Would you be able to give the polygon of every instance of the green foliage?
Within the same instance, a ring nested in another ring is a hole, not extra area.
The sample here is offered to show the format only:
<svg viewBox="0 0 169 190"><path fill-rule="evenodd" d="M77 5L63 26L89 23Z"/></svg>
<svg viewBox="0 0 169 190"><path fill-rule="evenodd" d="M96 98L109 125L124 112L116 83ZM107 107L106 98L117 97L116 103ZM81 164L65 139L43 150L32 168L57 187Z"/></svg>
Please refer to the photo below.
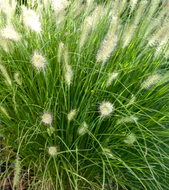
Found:
<svg viewBox="0 0 169 190"><path fill-rule="evenodd" d="M16 150L16 162L19 166L14 169L18 183L19 172L24 171L24 167L29 168L30 174L35 176L24 185L29 185L29 189L59 189L63 190L72 189L118 189L135 190L142 189L162 190L168 189L169 173L169 130L168 126L169 116L169 89L167 63L169 53L168 46L169 35L165 32L168 28L168 9L167 1L160 4L160 1L133 1L127 2L126 0L109 2L105 5L98 4L94 1L86 1L78 0L70 2L63 0L61 4L55 4L48 1L33 1L29 0L26 7L6 2L2 7L0 17L2 21L0 25L0 106L1 127L0 131L5 139L5 144Z"/></svg>

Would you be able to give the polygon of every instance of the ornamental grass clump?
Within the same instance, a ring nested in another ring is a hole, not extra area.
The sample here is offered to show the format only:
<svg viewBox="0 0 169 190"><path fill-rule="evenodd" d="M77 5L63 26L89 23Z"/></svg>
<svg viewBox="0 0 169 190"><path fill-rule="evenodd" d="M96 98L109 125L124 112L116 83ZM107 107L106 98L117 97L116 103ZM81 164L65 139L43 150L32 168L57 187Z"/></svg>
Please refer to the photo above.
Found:
<svg viewBox="0 0 169 190"><path fill-rule="evenodd" d="M1 188L6 178L14 171L15 175L13 187L19 187L25 173L28 177L24 184L28 189L79 190L83 189L110 190L168 190L169 174L169 75L168 67L169 35L166 31L168 27L169 10L168 1L147 1L125 0L121 1L115 0L104 3L86 0L61 0L57 1L51 0L40 1L28 0L26 6L17 4L13 1L0 1L0 117L1 121L0 132L3 136L3 143L14 150L9 149L8 156L2 160L2 165L11 165L1 175ZM1 155L6 154L2 150Z"/></svg>

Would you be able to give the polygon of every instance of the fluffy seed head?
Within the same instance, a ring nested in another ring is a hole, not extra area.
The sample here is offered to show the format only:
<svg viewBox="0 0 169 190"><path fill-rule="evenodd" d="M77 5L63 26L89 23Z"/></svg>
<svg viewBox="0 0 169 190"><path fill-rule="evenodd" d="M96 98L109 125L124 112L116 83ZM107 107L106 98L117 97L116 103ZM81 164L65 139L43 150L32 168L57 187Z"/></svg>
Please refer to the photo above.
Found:
<svg viewBox="0 0 169 190"><path fill-rule="evenodd" d="M107 156L109 158L114 159L114 156L111 150L106 148L103 148L103 154Z"/></svg>
<svg viewBox="0 0 169 190"><path fill-rule="evenodd" d="M70 121L75 117L76 113L76 109L74 109L70 111L67 116L68 121Z"/></svg>
<svg viewBox="0 0 169 190"><path fill-rule="evenodd" d="M0 112L1 112L5 115L10 119L10 117L5 107L1 106L0 107Z"/></svg>
<svg viewBox="0 0 169 190"><path fill-rule="evenodd" d="M107 87L110 86L113 81L116 80L117 76L118 78L119 73L115 72L114 73L110 73L109 76L109 77L106 84Z"/></svg>
<svg viewBox="0 0 169 190"><path fill-rule="evenodd" d="M55 129L54 127L50 126L47 128L47 132L50 137L53 133L54 133Z"/></svg>
<svg viewBox="0 0 169 190"><path fill-rule="evenodd" d="M21 84L20 75L17 71L17 73L14 73L14 78L15 82L21 86L22 82Z"/></svg>
<svg viewBox="0 0 169 190"><path fill-rule="evenodd" d="M0 64L0 70L2 73L7 83L11 86L12 84L11 80L5 67L6 66L4 66Z"/></svg>
<svg viewBox="0 0 169 190"><path fill-rule="evenodd" d="M124 141L126 144L131 145L136 141L136 135L133 133L132 132L129 136L128 135Z"/></svg>
<svg viewBox="0 0 169 190"><path fill-rule="evenodd" d="M52 146L48 147L48 154L53 157L56 157L58 152L58 148L55 146Z"/></svg>
<svg viewBox="0 0 169 190"><path fill-rule="evenodd" d="M9 53L11 49L10 47L9 49L9 45L8 41L1 36L0 37L0 45L3 49L5 52ZM11 44L10 43L10 45L11 45Z"/></svg>
<svg viewBox="0 0 169 190"><path fill-rule="evenodd" d="M106 117L110 116L110 114L114 111L114 107L113 104L112 104L109 102L102 102L99 107L100 113L102 117Z"/></svg>
<svg viewBox="0 0 169 190"><path fill-rule="evenodd" d="M38 53L40 52L34 51L34 53L32 57L32 63L33 65L37 70L44 69L47 63L46 64L46 60L44 56L41 55L43 54Z"/></svg>
<svg viewBox="0 0 169 190"><path fill-rule="evenodd" d="M131 105L135 102L136 98L134 95L132 95L130 101L129 99L129 103L125 106L127 107Z"/></svg>
<svg viewBox="0 0 169 190"><path fill-rule="evenodd" d="M78 134L81 136L85 134L86 132L87 134L88 124L87 126L86 122L83 122L81 126L80 126L78 130Z"/></svg>
<svg viewBox="0 0 169 190"><path fill-rule="evenodd" d="M16 41L16 42L20 40L21 36L20 34L16 32L16 30L12 27L7 27L5 28L0 31L0 36L1 34L2 38L9 40Z"/></svg>
<svg viewBox="0 0 169 190"><path fill-rule="evenodd" d="M161 75L159 74L154 74L150 76L141 84L141 88L144 89L148 89L152 87L154 85L158 83L161 77Z"/></svg>
<svg viewBox="0 0 169 190"><path fill-rule="evenodd" d="M24 24L30 28L32 30L36 32L40 32L41 30L41 22L40 24L39 19L35 12L36 11L34 11L30 9L28 10L24 10L23 14L23 18Z"/></svg>
<svg viewBox="0 0 169 190"><path fill-rule="evenodd" d="M123 117L117 120L117 124L126 123L133 123L138 121L138 118L134 116L126 116L128 117Z"/></svg>
<svg viewBox="0 0 169 190"><path fill-rule="evenodd" d="M43 113L43 115L41 117L41 122L45 124L46 125L51 125L53 121L53 115L51 113L47 112Z"/></svg>

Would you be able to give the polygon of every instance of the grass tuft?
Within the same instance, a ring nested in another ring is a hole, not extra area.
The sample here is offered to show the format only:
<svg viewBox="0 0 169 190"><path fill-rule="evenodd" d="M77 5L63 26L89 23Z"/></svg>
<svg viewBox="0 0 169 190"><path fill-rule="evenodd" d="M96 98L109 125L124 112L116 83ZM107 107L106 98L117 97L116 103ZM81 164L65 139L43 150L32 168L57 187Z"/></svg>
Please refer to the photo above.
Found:
<svg viewBox="0 0 169 190"><path fill-rule="evenodd" d="M3 182L11 172L11 167L15 173L13 187L20 184L20 171L22 163L22 171L31 177L24 184L28 189L79 190L85 189L110 190L168 190L169 170L169 80L168 64L169 46L168 24L169 8L167 1L158 1L116 0L99 3L93 0L66 0L58 1L50 0L40 1L28 0L26 5L18 4L14 1L1 1L0 6L0 116L1 121L0 132L3 136L5 145L13 148L14 152L1 163L11 163L12 159L16 158L14 167L6 165L6 171L0 176Z"/></svg>

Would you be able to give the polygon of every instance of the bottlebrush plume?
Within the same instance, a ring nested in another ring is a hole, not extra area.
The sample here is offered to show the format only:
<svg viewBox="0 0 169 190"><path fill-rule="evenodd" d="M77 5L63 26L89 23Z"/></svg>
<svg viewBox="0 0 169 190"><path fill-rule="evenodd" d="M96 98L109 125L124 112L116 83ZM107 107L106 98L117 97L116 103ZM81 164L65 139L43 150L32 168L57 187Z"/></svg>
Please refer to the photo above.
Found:
<svg viewBox="0 0 169 190"><path fill-rule="evenodd" d="M67 116L68 121L70 121L75 117L76 113L76 109L74 109L70 111Z"/></svg>
<svg viewBox="0 0 169 190"><path fill-rule="evenodd" d="M60 42L59 44L58 51L58 62L60 63L62 58L64 47L64 43Z"/></svg>
<svg viewBox="0 0 169 190"><path fill-rule="evenodd" d="M78 134L81 136L85 134L86 132L87 134L88 124L87 126L86 122L83 122L81 126L80 126L78 130Z"/></svg>
<svg viewBox="0 0 169 190"><path fill-rule="evenodd" d="M138 0L131 0L130 3L131 8L131 12L134 10L137 4Z"/></svg>
<svg viewBox="0 0 169 190"><path fill-rule="evenodd" d="M155 85L157 83L158 83L161 77L161 75L159 74L154 74L150 76L141 84L141 88L144 89L148 89Z"/></svg>
<svg viewBox="0 0 169 190"><path fill-rule="evenodd" d="M152 17L159 5L160 1L161 0L154 0L156 1L151 1L149 12L147 16L149 16L147 18L148 20L152 19Z"/></svg>
<svg viewBox="0 0 169 190"><path fill-rule="evenodd" d="M146 7L147 1L144 0L140 2L139 5L138 10L137 8L136 14L134 19L134 23L132 24L137 25L138 25L143 15L141 15L145 13L143 13Z"/></svg>
<svg viewBox="0 0 169 190"><path fill-rule="evenodd" d="M106 148L103 148L103 154L109 158L114 159L115 158L111 150Z"/></svg>
<svg viewBox="0 0 169 190"><path fill-rule="evenodd" d="M14 78L15 82L21 86L22 82L21 84L20 75L17 71L17 73L14 73Z"/></svg>
<svg viewBox="0 0 169 190"><path fill-rule="evenodd" d="M117 120L117 124L126 123L133 123L138 121L138 118L134 116L125 116L127 117L123 117Z"/></svg>
<svg viewBox="0 0 169 190"><path fill-rule="evenodd" d="M102 62L104 63L110 58L111 54L114 50L117 44L118 39L117 36L118 35L112 34L114 33L110 34L108 33L107 35L101 44L101 45L97 53L96 58L97 62Z"/></svg>
<svg viewBox="0 0 169 190"><path fill-rule="evenodd" d="M135 102L136 98L134 95L132 95L130 101L129 99L129 103L125 106L127 107L131 105Z"/></svg>
<svg viewBox="0 0 169 190"><path fill-rule="evenodd" d="M20 163L20 159L17 155L16 161L15 159L14 173L13 186L15 187L19 181L20 177L21 168Z"/></svg>
<svg viewBox="0 0 169 190"><path fill-rule="evenodd" d="M156 56L158 56L162 54L162 52L168 43L168 38L167 40L164 36L164 39L162 39L156 48L156 50L154 54Z"/></svg>
<svg viewBox="0 0 169 190"><path fill-rule="evenodd" d="M70 2L66 0L51 0L51 5L53 10L57 12L56 13L60 12L59 13L63 11L69 6Z"/></svg>
<svg viewBox="0 0 169 190"><path fill-rule="evenodd" d="M97 31L97 27L100 21L103 17L104 13L104 6L102 5L97 5L93 12L92 13L91 18L93 19L91 21L93 22L91 24L93 25L91 26L93 31L96 29Z"/></svg>
<svg viewBox="0 0 169 190"><path fill-rule="evenodd" d="M5 117L6 115L10 120L10 117L5 107L0 105L0 110L4 115L5 113Z"/></svg>
<svg viewBox="0 0 169 190"><path fill-rule="evenodd" d="M61 46L64 47L63 56L64 64L67 65L69 64L69 53L67 47Z"/></svg>
<svg viewBox="0 0 169 190"><path fill-rule="evenodd" d="M2 73L7 83L11 86L12 84L11 80L5 67L6 66L4 66L0 64L0 70Z"/></svg>
<svg viewBox="0 0 169 190"><path fill-rule="evenodd" d="M120 73L115 72L114 73L110 73L109 76L109 77L106 84L107 87L110 86L113 81L116 80L119 74Z"/></svg>
<svg viewBox="0 0 169 190"><path fill-rule="evenodd" d="M53 133L54 133L55 129L54 127L50 126L47 128L47 132L50 137Z"/></svg>
<svg viewBox="0 0 169 190"><path fill-rule="evenodd" d="M70 85L72 81L73 75L73 71L70 65L65 65L65 81L68 86L70 86Z"/></svg>
<svg viewBox="0 0 169 190"><path fill-rule="evenodd" d="M80 48L84 45L92 28L92 19L90 16L86 18L83 24L82 31L80 39Z"/></svg>
<svg viewBox="0 0 169 190"><path fill-rule="evenodd" d="M123 44L122 48L124 48L129 45L132 39L134 33L136 29L136 26L134 25L129 25L126 30L126 31L123 35L123 40L122 38Z"/></svg>

